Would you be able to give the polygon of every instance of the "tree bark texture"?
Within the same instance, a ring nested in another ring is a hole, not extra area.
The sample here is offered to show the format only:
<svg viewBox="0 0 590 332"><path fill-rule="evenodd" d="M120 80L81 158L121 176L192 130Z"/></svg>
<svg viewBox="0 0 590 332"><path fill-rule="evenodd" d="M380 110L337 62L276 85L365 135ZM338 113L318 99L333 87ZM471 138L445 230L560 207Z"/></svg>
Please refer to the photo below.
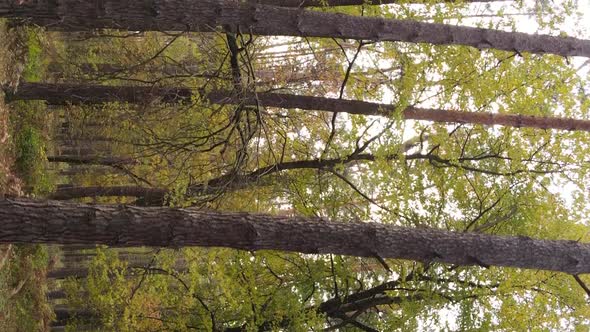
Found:
<svg viewBox="0 0 590 332"><path fill-rule="evenodd" d="M590 41L573 38L511 32L488 29L412 21L346 15L342 14L263 5L225 0L154 0L146 1L124 0L40 0L36 1L0 0L0 16L12 18L24 18L38 25L70 31L77 31L98 28L107 28L137 31L147 30L170 31L211 31L221 26L238 27L240 31L261 35L319 37L380 41L398 41L444 45L454 44L470 46L480 49L490 48L514 52L551 53L563 56L581 56L590 57Z"/></svg>
<svg viewBox="0 0 590 332"><path fill-rule="evenodd" d="M240 99L230 92L224 91L216 91L209 93L205 96L210 102L222 104L243 104L253 106L259 105L292 109L297 108L307 110L348 113L352 114L382 116L393 116L399 111L404 119L420 120L455 123L469 123L493 126L498 125L513 127L527 127L543 129L549 129L590 131L590 120L582 120L570 118L547 117L479 112L467 112L450 110L417 108L410 106L403 110L397 110L395 105L382 104L361 101L309 96L273 93L260 93L244 96ZM16 92L9 93L8 100L45 100L50 104L65 104L115 102L139 103L149 100L159 100L169 102L189 102L199 97L197 92L188 88L180 87L159 87L84 85L36 83L22 83Z"/></svg>
<svg viewBox="0 0 590 332"><path fill-rule="evenodd" d="M424 228L406 228L377 223L349 222L333 222L316 218L274 216L246 213L232 213L161 207L154 208L108 205L90 205L51 201L9 200L0 200L0 243L104 244L114 246L148 246L181 247L186 246L223 247L253 251L260 250L276 250L296 252L307 254L331 254L402 259L463 265L500 266L557 271L573 274L590 273L590 245L573 241L538 240L525 237L498 236L474 233L460 233Z"/></svg>

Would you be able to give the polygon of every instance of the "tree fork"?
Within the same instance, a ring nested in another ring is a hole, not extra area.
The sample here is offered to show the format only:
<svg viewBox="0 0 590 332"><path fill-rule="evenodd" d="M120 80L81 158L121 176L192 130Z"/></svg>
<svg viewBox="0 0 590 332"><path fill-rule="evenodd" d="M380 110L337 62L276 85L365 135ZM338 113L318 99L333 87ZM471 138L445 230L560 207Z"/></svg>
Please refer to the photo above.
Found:
<svg viewBox="0 0 590 332"><path fill-rule="evenodd" d="M149 1L117 0L87 1L81 0L26 1L0 0L0 17L22 18L37 25L69 31L81 31L99 28L120 29L134 31L184 31L209 32L224 25L238 27L241 31L259 35L314 37L382 41L396 41L445 45L461 45L470 46L480 49L495 49L513 52L549 53L565 56L581 56L590 57L590 41L568 37L562 37L511 32L497 30L414 21L355 16L337 13L314 11L223 0L155 0Z"/></svg>
<svg viewBox="0 0 590 332"><path fill-rule="evenodd" d="M499 236L475 233L460 233L424 228L405 228L387 224L354 222L333 222L316 218L274 216L257 214L217 212L161 207L146 208L120 205L92 205L52 201L14 200L0 200L0 243L104 244L119 247L142 246L181 247L187 246L222 247L253 251L260 250L278 250L312 254L331 254L402 259L462 265L499 266L557 271L573 274L590 273L590 245L573 241L539 240L526 237Z"/></svg>

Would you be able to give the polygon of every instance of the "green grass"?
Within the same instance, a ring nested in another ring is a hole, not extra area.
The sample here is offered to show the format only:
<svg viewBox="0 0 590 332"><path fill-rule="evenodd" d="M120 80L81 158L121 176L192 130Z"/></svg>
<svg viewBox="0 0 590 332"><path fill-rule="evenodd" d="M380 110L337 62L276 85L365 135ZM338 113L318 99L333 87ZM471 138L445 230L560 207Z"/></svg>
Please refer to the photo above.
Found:
<svg viewBox="0 0 590 332"><path fill-rule="evenodd" d="M41 41L42 35L39 29L31 28L26 28L26 37L27 57L22 75L23 79L28 82L37 82L42 80L45 70L47 64L44 57L43 46Z"/></svg>
<svg viewBox="0 0 590 332"><path fill-rule="evenodd" d="M25 124L19 131L15 139L15 152L16 156L15 163L15 167L17 172L24 181L28 189L32 194L39 195L50 192L53 188L53 179L47 171L46 150L46 140L40 130L34 127L29 124Z"/></svg>

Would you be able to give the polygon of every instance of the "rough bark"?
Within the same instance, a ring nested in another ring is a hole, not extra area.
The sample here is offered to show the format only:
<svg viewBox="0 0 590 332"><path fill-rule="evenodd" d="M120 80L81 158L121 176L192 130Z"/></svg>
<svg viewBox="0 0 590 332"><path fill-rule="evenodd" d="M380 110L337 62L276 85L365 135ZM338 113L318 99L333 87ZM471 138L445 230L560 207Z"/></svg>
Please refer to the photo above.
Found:
<svg viewBox="0 0 590 332"><path fill-rule="evenodd" d="M264 5L299 8L310 7L339 6L367 5L379 5L400 3L400 0L249 0L249 2ZM506 0L464 0L464 2L485 2L504 1ZM444 0L441 2L458 2L455 0ZM415 1L412 3L419 3L422 1Z"/></svg>
<svg viewBox="0 0 590 332"><path fill-rule="evenodd" d="M232 27L238 26L241 31L262 35L318 37L380 41L398 41L444 45L453 44L470 46L480 49L491 48L513 52L551 53L563 56L590 56L590 41L573 38L521 33L414 21L355 16L342 14L271 6L224 0L153 0L149 1L117 0L86 1L82 0L48 0L28 1L0 0L0 17L25 18L33 23L52 28L74 31L102 28L124 29L134 31L148 30L169 31L210 31L214 28L226 25Z"/></svg>
<svg viewBox="0 0 590 332"><path fill-rule="evenodd" d="M14 200L1 200L0 205L0 243L104 244L112 246L145 246L182 247L186 246L223 247L253 251L260 250L278 250L312 254L331 254L402 259L463 265L500 266L557 271L573 274L590 273L590 244L572 241L538 240L525 237L498 236L474 233L460 233L424 228L404 228L391 225L367 222L335 222L314 218L274 216L245 213L231 213L172 208L144 208L128 206L91 205L49 201Z"/></svg>
<svg viewBox="0 0 590 332"><path fill-rule="evenodd" d="M216 91L205 95L211 103L228 104L242 104L254 106L261 104L265 106L274 107L346 113L364 115L391 116L400 111L403 118L407 119L454 123L469 123L493 126L498 125L513 127L529 127L533 128L590 131L590 121L570 118L542 117L512 114L504 114L480 112L468 112L449 110L408 107L402 111L396 110L396 106L392 105L341 99L273 93L259 93L237 99L232 93L224 91ZM143 102L147 99L154 100L185 102L198 98L198 94L190 89L181 87L149 88L151 87L86 85L25 83L8 98L21 100L44 99L50 104L101 103L107 101L116 101L132 103Z"/></svg>

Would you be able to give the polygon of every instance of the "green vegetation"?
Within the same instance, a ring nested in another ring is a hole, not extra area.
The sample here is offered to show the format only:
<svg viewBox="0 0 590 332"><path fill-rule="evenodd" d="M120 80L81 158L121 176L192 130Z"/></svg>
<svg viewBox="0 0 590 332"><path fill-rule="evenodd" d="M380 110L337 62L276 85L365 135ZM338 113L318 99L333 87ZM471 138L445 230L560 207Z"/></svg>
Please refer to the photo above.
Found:
<svg viewBox="0 0 590 332"><path fill-rule="evenodd" d="M51 307L47 302L45 295L47 288L45 274L49 261L47 247L40 245L15 245L8 248L3 254L7 255L5 264L0 269L0 311L2 315L0 322L0 331L41 331L46 330L53 314Z"/></svg>
<svg viewBox="0 0 590 332"><path fill-rule="evenodd" d="M24 193L38 196L53 190L53 179L47 169L46 152L49 147L48 119L43 102L19 102L6 105L2 99L0 103L0 194L18 195ZM45 278L50 259L48 246L20 244L0 246L0 331L46 331L53 316L53 310L47 301L45 296L47 285ZM24 68L23 78L27 80L42 80L44 55L38 37L41 30L28 28L7 30L4 19L0 23L0 40L5 46L0 55L0 82L11 85L20 75L19 68Z"/></svg>
<svg viewBox="0 0 590 332"><path fill-rule="evenodd" d="M26 59L24 69L22 73L22 77L25 81L32 82L37 82L42 80L44 76L44 72L47 64L48 58L44 53L44 50L42 42L42 38L44 38L44 34L42 29L38 28L24 27L24 33L26 36Z"/></svg>
<svg viewBox="0 0 590 332"><path fill-rule="evenodd" d="M52 178L48 170L46 158L52 116L47 114L45 104L41 101L13 102L11 106L13 109L11 121L13 126L14 138L15 169L27 187L27 192L38 195L52 191L54 186ZM26 56L21 79L34 82L42 80L47 58L44 54L41 39L43 34L41 29L29 28L22 28L19 34L25 38Z"/></svg>
<svg viewBox="0 0 590 332"><path fill-rule="evenodd" d="M53 181L47 170L47 160L46 155L47 143L47 139L43 137L43 133L38 129L30 125L25 125L19 129L18 134L15 139L15 150L16 154L15 167L18 174L23 180L27 186L29 192L36 195L51 192L53 189ZM30 109L33 105L29 104L24 107Z"/></svg>

